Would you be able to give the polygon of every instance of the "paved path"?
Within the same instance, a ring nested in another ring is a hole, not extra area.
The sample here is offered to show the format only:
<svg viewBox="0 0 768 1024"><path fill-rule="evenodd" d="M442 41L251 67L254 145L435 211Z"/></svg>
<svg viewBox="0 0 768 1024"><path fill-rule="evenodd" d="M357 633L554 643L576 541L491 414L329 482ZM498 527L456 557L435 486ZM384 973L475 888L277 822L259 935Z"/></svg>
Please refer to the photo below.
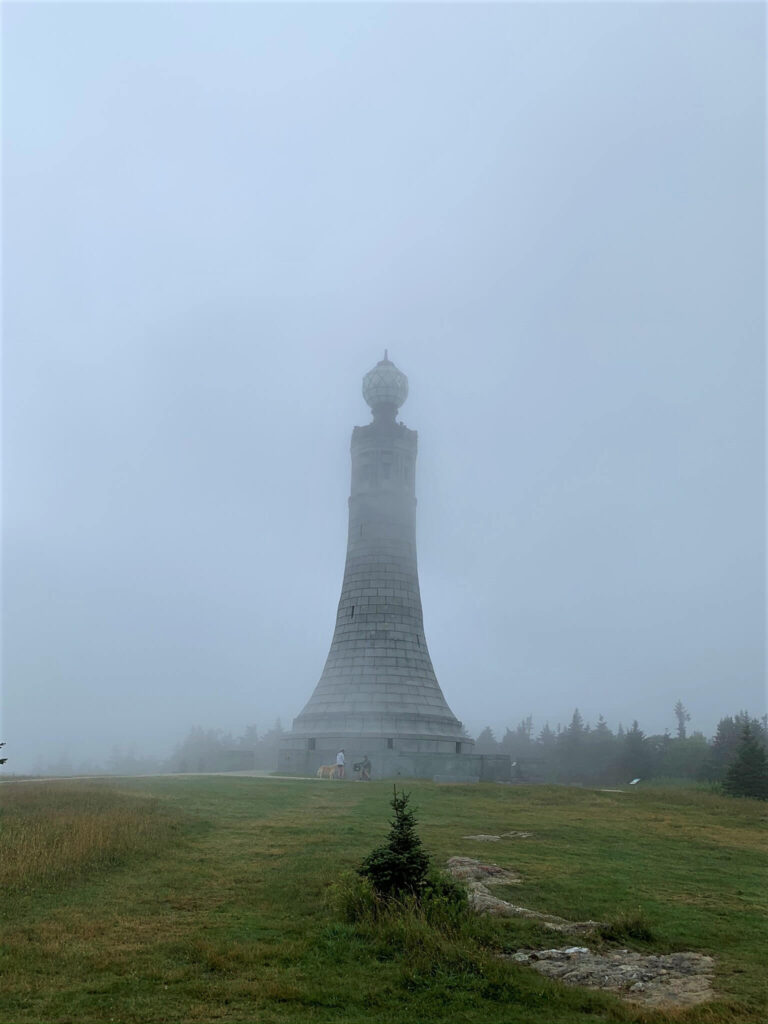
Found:
<svg viewBox="0 0 768 1024"><path fill-rule="evenodd" d="M135 775L102 774L69 776L48 776L0 777L0 784L5 783L68 781L95 780L109 780L151 778L170 778L211 777L215 776L224 777L258 778L272 780L311 781L327 781L314 776L310 777L286 776L274 775L265 770L255 770L251 771L217 772L177 773L151 773ZM347 779L330 781L355 781Z"/></svg>

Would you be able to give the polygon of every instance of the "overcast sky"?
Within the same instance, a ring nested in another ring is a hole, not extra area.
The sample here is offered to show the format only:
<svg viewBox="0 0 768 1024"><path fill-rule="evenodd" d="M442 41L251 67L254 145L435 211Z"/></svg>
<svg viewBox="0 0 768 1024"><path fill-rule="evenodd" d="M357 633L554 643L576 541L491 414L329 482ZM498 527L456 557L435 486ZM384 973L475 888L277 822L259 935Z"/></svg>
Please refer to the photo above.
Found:
<svg viewBox="0 0 768 1024"><path fill-rule="evenodd" d="M452 710L475 733L488 723L499 733L532 713L536 726L566 724L574 710L656 732L674 728L673 704L682 698L696 728L709 734L724 713L765 711L764 375L765 10L762 4L258 5L10 5L3 10L4 734L16 770L61 756L102 758L116 743L163 755L193 725L237 731L297 715L318 680L330 644L344 565L351 429L369 420L359 384L386 347L411 384L401 419L419 432L418 543L426 633L437 674Z"/></svg>

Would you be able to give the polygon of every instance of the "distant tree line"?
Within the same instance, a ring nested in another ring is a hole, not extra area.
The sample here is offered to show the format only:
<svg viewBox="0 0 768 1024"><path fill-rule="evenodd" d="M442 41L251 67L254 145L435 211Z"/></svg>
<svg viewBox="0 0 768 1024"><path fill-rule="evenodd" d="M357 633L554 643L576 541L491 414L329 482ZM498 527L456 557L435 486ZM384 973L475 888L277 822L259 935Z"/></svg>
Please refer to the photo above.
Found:
<svg viewBox="0 0 768 1024"><path fill-rule="evenodd" d="M724 793L768 799L768 715L759 720L745 711L721 719L711 740L698 731L688 734L690 715L680 700L673 708L676 725L674 734L646 735L635 720L627 730L620 723L614 733L601 714L594 725L585 721L577 708L568 726L552 729L548 723L535 735L532 715L525 718L513 729L507 728L499 741L490 727L484 728L475 741L475 754L508 754L513 761L513 775L520 781L597 784L625 784L635 779L685 780L722 785ZM285 733L279 718L271 728L261 733L256 725L249 725L239 737L220 729L193 728L166 758L138 756L132 749L116 747L105 766L85 762L75 765L65 759L54 764L40 765L36 771L62 774L107 772L126 775L239 771L275 769L280 741Z"/></svg>
<svg viewBox="0 0 768 1024"><path fill-rule="evenodd" d="M568 727L553 729L547 724L535 735L532 716L523 719L514 729L507 728L499 741L489 726L482 730L475 743L476 754L509 754L514 764L513 774L521 780L545 782L581 782L587 784L624 784L634 779L675 779L724 784L745 742L745 733L757 753L750 753L752 767L744 770L753 773L763 771L755 760L765 759L768 746L768 719L759 720L745 711L721 719L711 740L696 730L689 735L687 727L691 716L679 700L673 710L676 725L674 734L646 735L635 720L626 730L620 723L615 733L601 715L593 726L585 721L577 708ZM217 729L193 728L159 768L167 772L202 772L258 769L273 770L277 763L277 752L284 732L279 718L271 728L261 734L256 726L248 726L240 737Z"/></svg>
<svg viewBox="0 0 768 1024"><path fill-rule="evenodd" d="M248 725L242 735L236 737L222 730L196 728L192 729L163 764L163 770L169 772L212 772L263 769L272 771L276 768L279 744L284 731L279 718L270 729L260 734L257 725Z"/></svg>
<svg viewBox="0 0 768 1024"><path fill-rule="evenodd" d="M673 709L677 723L675 734L646 735L635 720L627 730L620 724L614 733L601 715L593 726L585 721L577 708L574 712L570 725L553 730L547 723L535 736L531 715L524 719L513 729L507 728L502 738L498 741L490 727L484 728L475 741L475 752L483 754L510 754L517 777L522 780L552 782L574 782L611 784L626 783L634 779L684 779L704 782L723 783L740 750L746 733L754 747L764 758L768 741L768 720L754 718L745 711L720 719L714 737L708 740L700 731L688 734L687 725L691 717L679 700Z"/></svg>
<svg viewBox="0 0 768 1024"><path fill-rule="evenodd" d="M117 775L132 775L231 771L260 769L271 770L276 768L279 743L284 732L279 718L271 728L261 733L256 725L248 725L239 737L221 729L196 727L191 729L167 757L147 755L139 752L132 746L116 745L105 761L73 759L66 755L54 760L39 759L34 769L35 774L51 774L62 775L107 773Z"/></svg>

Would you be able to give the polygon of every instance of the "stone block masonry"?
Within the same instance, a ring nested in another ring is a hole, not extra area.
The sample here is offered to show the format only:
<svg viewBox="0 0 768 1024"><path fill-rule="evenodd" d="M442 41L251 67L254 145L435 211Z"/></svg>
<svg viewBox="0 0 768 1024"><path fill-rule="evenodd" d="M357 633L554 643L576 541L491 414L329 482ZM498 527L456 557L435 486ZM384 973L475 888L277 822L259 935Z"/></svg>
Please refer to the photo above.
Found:
<svg viewBox="0 0 768 1024"><path fill-rule="evenodd" d="M351 448L352 469L346 565L332 643L320 680L283 742L279 757L279 771L312 775L320 765L332 763L338 750L344 748L348 765L368 754L377 775L479 777L480 768L471 757L473 745L445 700L433 668L425 637L417 565L415 526L416 503L415 488L417 433L396 421L396 414L408 391L407 379L386 356L363 379L363 393L374 414L371 424L353 429Z"/></svg>

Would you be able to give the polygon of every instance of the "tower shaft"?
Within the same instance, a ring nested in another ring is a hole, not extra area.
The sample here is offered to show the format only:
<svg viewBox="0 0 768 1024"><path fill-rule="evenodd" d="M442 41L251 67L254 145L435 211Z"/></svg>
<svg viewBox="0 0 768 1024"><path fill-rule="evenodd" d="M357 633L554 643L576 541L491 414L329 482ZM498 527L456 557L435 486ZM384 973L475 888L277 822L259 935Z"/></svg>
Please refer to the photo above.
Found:
<svg viewBox="0 0 768 1024"><path fill-rule="evenodd" d="M294 723L294 731L313 733L352 733L398 740L398 747L455 753L455 742L461 739L461 726L447 705L435 675L425 638L417 566L415 528L415 465L418 434L402 425L379 417L370 425L354 429L351 446L352 472L346 565L333 638L323 673L310 700Z"/></svg>
<svg viewBox="0 0 768 1024"><path fill-rule="evenodd" d="M346 563L333 637L324 669L311 697L297 718L281 753L280 766L286 770L312 770L318 765L331 763L337 749L344 749L348 760L371 756L376 774L433 775L448 770L455 772L456 757L470 752L473 744L446 702L434 672L425 637L417 566L415 472L418 433L395 421L397 409L407 394L407 379L386 358L364 378L364 395L373 409L373 422L353 430L351 442L351 483Z"/></svg>

